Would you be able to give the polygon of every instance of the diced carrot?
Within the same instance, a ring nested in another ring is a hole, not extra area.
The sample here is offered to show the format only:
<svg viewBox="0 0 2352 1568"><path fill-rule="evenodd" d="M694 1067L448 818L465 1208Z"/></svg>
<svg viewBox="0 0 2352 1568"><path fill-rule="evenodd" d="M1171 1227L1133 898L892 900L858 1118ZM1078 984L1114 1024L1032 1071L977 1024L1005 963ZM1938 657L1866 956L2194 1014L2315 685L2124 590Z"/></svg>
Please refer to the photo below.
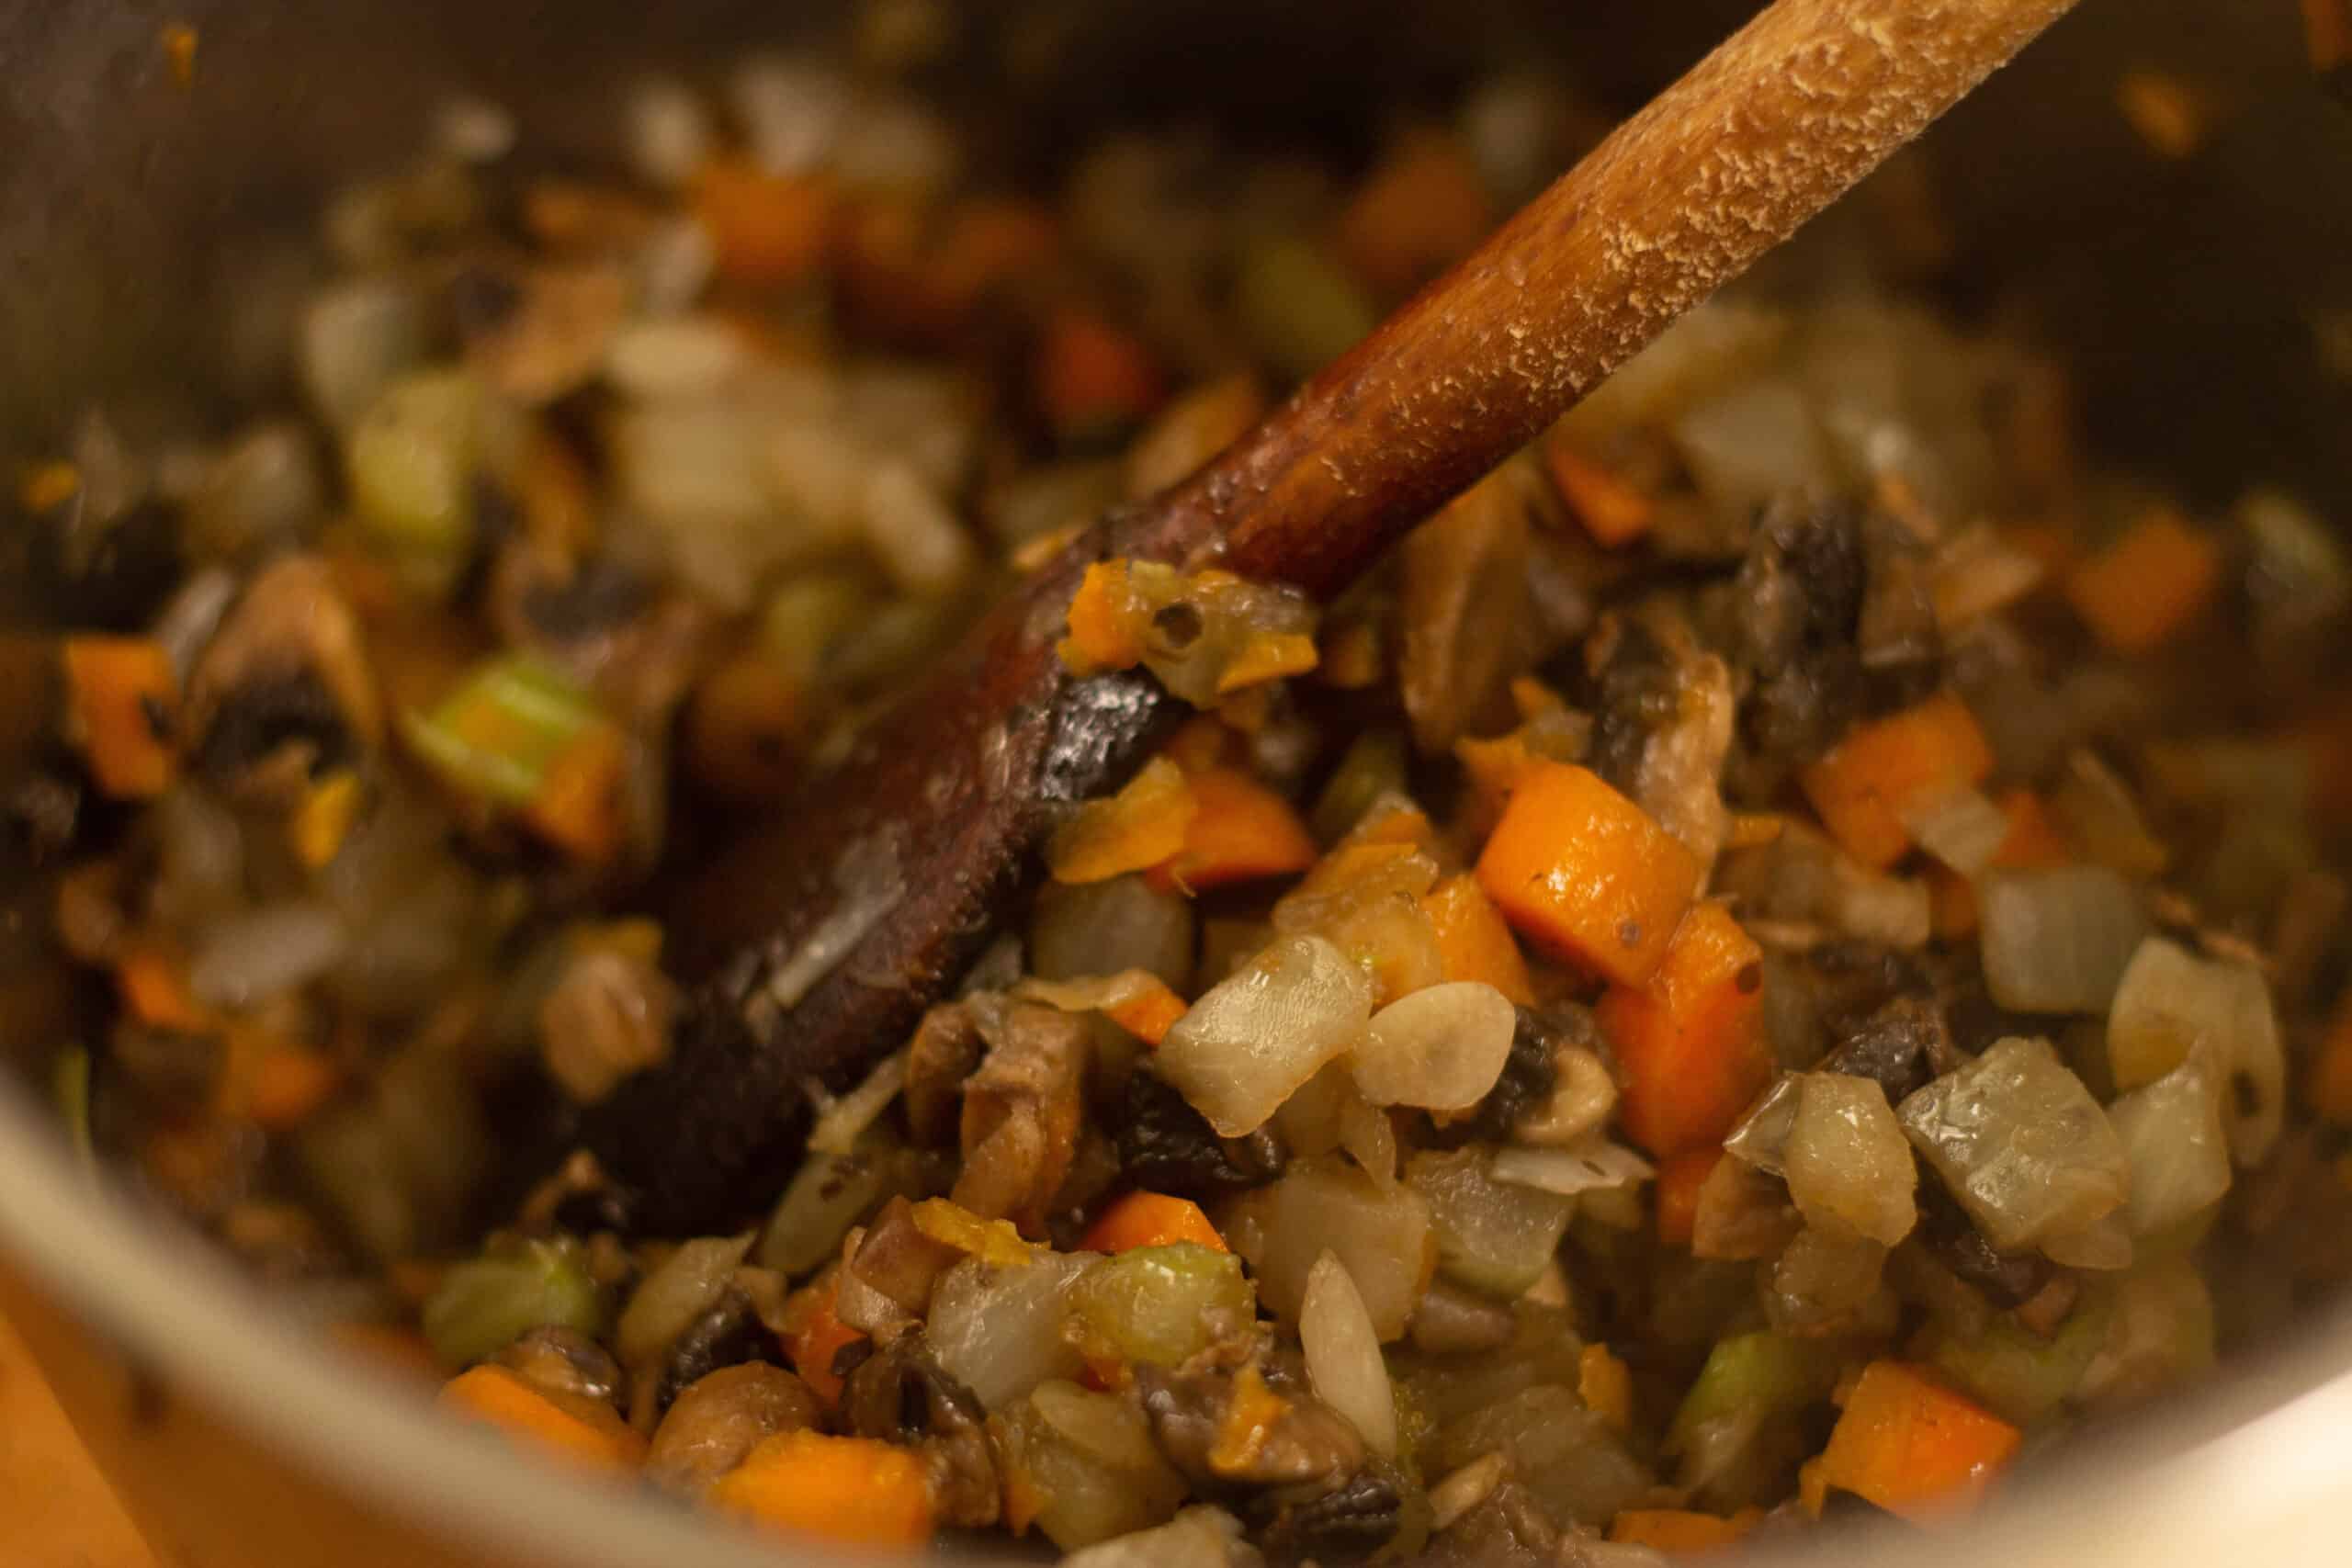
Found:
<svg viewBox="0 0 2352 1568"><path fill-rule="evenodd" d="M1951 789L1979 785L1992 772L1995 759L1983 731L1963 700L1946 691L1917 705L1851 731L1833 750L1800 773L1801 786L1831 834L1847 852L1871 869L1884 869L1901 858L1913 842L1903 819L1905 809Z"/></svg>
<svg viewBox="0 0 2352 1568"><path fill-rule="evenodd" d="M1587 1344L1579 1353L1577 1392L1584 1404L1621 1434L1631 1429L1633 1382L1629 1366L1604 1344L1598 1341Z"/></svg>
<svg viewBox="0 0 2352 1568"><path fill-rule="evenodd" d="M698 681L688 701L682 727L684 761L692 778L725 800L746 805L775 800L797 777L806 706L800 688L775 660L748 649L723 661Z"/></svg>
<svg viewBox="0 0 2352 1568"><path fill-rule="evenodd" d="M1509 926L1473 874L1464 874L1444 881L1419 900L1434 929L1445 979L1485 982L1520 1006L1533 1007L1535 998L1527 965Z"/></svg>
<svg viewBox="0 0 2352 1568"><path fill-rule="evenodd" d="M2352 993L2339 1005L2308 1073L2306 1096L2312 1109L2324 1119L2338 1126L2352 1126Z"/></svg>
<svg viewBox="0 0 2352 1568"><path fill-rule="evenodd" d="M1056 829L1046 847L1046 862L1056 880L1067 884L1091 883L1159 865L1182 852L1204 808L1197 780L1190 780L1165 757L1152 759L1116 795L1087 802Z"/></svg>
<svg viewBox="0 0 2352 1568"><path fill-rule="evenodd" d="M599 723L586 730L550 763L541 786L522 815L539 834L583 864L606 864L619 850L626 825L622 789L627 764L627 744L616 727Z"/></svg>
<svg viewBox="0 0 2352 1568"><path fill-rule="evenodd" d="M1186 719L1161 750L1161 753L1190 777L1216 768L1240 764L1246 758L1245 738L1211 714L1197 714Z"/></svg>
<svg viewBox="0 0 2352 1568"><path fill-rule="evenodd" d="M1584 767L1539 760L1523 771L1478 862L1476 876L1515 931L1540 947L1626 986L1641 986L1657 970L1697 888L1701 870L1690 852L1634 803Z"/></svg>
<svg viewBox="0 0 2352 1568"><path fill-rule="evenodd" d="M1758 848L1777 842L1786 830L1788 819L1781 814L1770 812L1736 812L1732 816L1724 846L1726 851Z"/></svg>
<svg viewBox="0 0 2352 1568"><path fill-rule="evenodd" d="M117 798L148 798L159 794L171 783L175 771L171 741L177 704L176 684L169 655L159 643L148 639L75 636L62 645L72 726L99 790Z"/></svg>
<svg viewBox="0 0 2352 1568"><path fill-rule="evenodd" d="M1724 1548L1740 1540L1761 1517L1760 1510L1746 1510L1739 1516L1725 1517L1689 1510L1658 1508L1622 1510L1611 1524L1607 1538L1611 1542L1645 1546L1667 1553L1695 1553Z"/></svg>
<svg viewBox="0 0 2352 1568"><path fill-rule="evenodd" d="M2030 789L2018 785L2003 793L1996 801L2007 819L2009 829L1989 863L1998 869L2037 869L2066 864L2075 858L2072 848L2041 796Z"/></svg>
<svg viewBox="0 0 2352 1568"><path fill-rule="evenodd" d="M1821 1461L1820 1485L1848 1491L1886 1510L1912 1518L1930 1517L1973 1500L2015 1454L2021 1439L2018 1429L1910 1365L1883 1359L1866 1366L1851 1390Z"/></svg>
<svg viewBox="0 0 2352 1568"><path fill-rule="evenodd" d="M489 1425L526 1446L594 1469L634 1470L645 1457L646 1439L608 1409L585 1401L560 1404L504 1367L486 1363L469 1370L443 1386L436 1402L445 1411Z"/></svg>
<svg viewBox="0 0 2352 1568"><path fill-rule="evenodd" d="M1440 852L1436 829L1424 810L1400 796L1388 795L1367 809L1343 839L1341 848L1373 845L1398 845L1434 857Z"/></svg>
<svg viewBox="0 0 2352 1568"><path fill-rule="evenodd" d="M1319 656L1314 638L1301 632L1258 636L1241 649L1220 673L1216 688L1219 694L1227 694L1275 680L1306 673L1316 670Z"/></svg>
<svg viewBox="0 0 2352 1568"><path fill-rule="evenodd" d="M934 1525L926 1466L912 1451L873 1438L831 1436L798 1429L765 1439L735 1469L714 1483L706 1495L712 1505L782 1530L867 1546L912 1548L929 1541Z"/></svg>
<svg viewBox="0 0 2352 1568"><path fill-rule="evenodd" d="M1046 325L1038 345L1035 378L1040 410L1053 429L1067 438L1125 426L1148 414L1165 396L1166 386L1160 370L1141 341L1089 310L1073 306L1059 310Z"/></svg>
<svg viewBox="0 0 2352 1568"><path fill-rule="evenodd" d="M1521 731L1515 730L1495 738L1463 738L1453 742L1453 755L1463 769L1469 786L1466 815L1468 828L1474 832L1498 820L1521 778L1541 760L1528 746Z"/></svg>
<svg viewBox="0 0 2352 1568"><path fill-rule="evenodd" d="M842 1390L843 1379L834 1370L835 1358L842 1349L866 1337L841 1321L837 1307L839 1280L837 1271L829 1271L814 1282L791 1294L786 1303L782 1344L792 1369L828 1408L837 1404Z"/></svg>
<svg viewBox="0 0 2352 1568"><path fill-rule="evenodd" d="M1925 868L1924 876L1928 891L1932 934L1939 941L1959 942L1973 936L1980 927L1980 908L1973 881L1939 863L1930 863Z"/></svg>
<svg viewBox="0 0 2352 1568"><path fill-rule="evenodd" d="M1336 247L1351 270L1382 293L1398 297L1421 285L1477 246L1493 224L1492 205L1475 162L1455 137L1424 129L1401 139L1359 187L1340 220Z"/></svg>
<svg viewBox="0 0 2352 1568"><path fill-rule="evenodd" d="M1721 1158L1725 1157L1719 1145L1702 1145L1659 1161L1656 1179L1656 1226L1658 1239L1668 1246L1687 1247L1691 1242L1701 1190Z"/></svg>
<svg viewBox="0 0 2352 1568"><path fill-rule="evenodd" d="M442 1380L443 1368L429 1342L416 1330L387 1324L362 1322L344 1322L330 1326L327 1336L338 1348L374 1362L379 1369L403 1375L411 1375L437 1383Z"/></svg>
<svg viewBox="0 0 2352 1568"><path fill-rule="evenodd" d="M1034 201L1007 197L982 197L959 203L948 215L930 272L935 289L959 314L1012 280L1046 272L1054 265L1061 252L1060 233L1052 212Z"/></svg>
<svg viewBox="0 0 2352 1568"><path fill-rule="evenodd" d="M1182 850L1151 871L1150 878L1155 886L1195 893L1235 883L1295 874L1315 864L1317 848L1303 819L1284 798L1237 769L1216 766L1194 775L1189 783L1197 809L1184 831Z"/></svg>
<svg viewBox="0 0 2352 1568"><path fill-rule="evenodd" d="M641 243L658 220L650 206L633 195L613 187L576 180L550 179L535 182L524 191L521 214L526 231L543 246L552 250L574 249L602 251L625 249Z"/></svg>
<svg viewBox="0 0 2352 1568"><path fill-rule="evenodd" d="M1607 548L1622 548L1647 533L1656 517L1654 499L1608 468L1580 454L1565 440L1555 438L1545 446L1546 466L1555 488L1580 525L1595 542Z"/></svg>
<svg viewBox="0 0 2352 1568"><path fill-rule="evenodd" d="M820 177L768 175L742 159L720 158L701 168L693 182L693 209L712 241L718 273L731 281L753 287L779 287L801 282L814 276L825 256L835 224L837 203L833 186Z"/></svg>
<svg viewBox="0 0 2352 1568"><path fill-rule="evenodd" d="M362 802L364 789L358 773L347 768L335 770L306 788L288 824L288 839L298 858L307 869L318 870L333 861L347 837Z"/></svg>
<svg viewBox="0 0 2352 1568"><path fill-rule="evenodd" d="M2155 508L2109 545L2075 567L2065 582L2065 594L2078 615L2107 649L2124 655L2144 654L2160 646L2200 615L2219 586L2222 564L2220 545L2170 508Z"/></svg>
<svg viewBox="0 0 2352 1568"><path fill-rule="evenodd" d="M1760 1029L1761 951L1720 902L1694 906L1677 930L1662 963L1647 986L1613 985L1598 1003L1597 1017L1615 1050L1623 1083L1620 1118L1629 1138L1661 1159L1719 1142L1771 1077L1772 1063Z"/></svg>
<svg viewBox="0 0 2352 1568"><path fill-rule="evenodd" d="M1222 1252L1229 1248L1200 1206L1187 1200L1146 1190L1136 1190L1114 1201L1085 1233L1083 1249L1114 1254L1134 1249L1191 1242Z"/></svg>
<svg viewBox="0 0 2352 1568"><path fill-rule="evenodd" d="M186 964L178 954L162 947L140 945L124 953L116 967L117 987L126 1010L140 1022L153 1028L187 1033L198 1032L209 1028L214 1021L209 1012L196 998L189 986Z"/></svg>
<svg viewBox="0 0 2352 1568"><path fill-rule="evenodd" d="M1090 564L1072 600L1068 617L1069 633L1058 649L1064 662L1080 673L1131 667L1141 660L1145 651L1142 637L1142 617L1130 588L1126 562L1121 558Z"/></svg>
<svg viewBox="0 0 2352 1568"><path fill-rule="evenodd" d="M23 476L18 491L18 499L24 511L37 514L60 507L78 494L83 483L79 468L70 461L53 459L32 466Z"/></svg>
<svg viewBox="0 0 2352 1568"><path fill-rule="evenodd" d="M911 1204L910 1211L914 1228L927 1238L994 1267L1015 1268L1033 1262L1036 1252L1010 1220L987 1218L946 1198L932 1198Z"/></svg>
<svg viewBox="0 0 2352 1568"><path fill-rule="evenodd" d="M254 1056L243 1089L244 1114L265 1128L284 1129L298 1125L325 1102L341 1081L341 1071L332 1057L313 1047L297 1042L277 1039L265 1042Z"/></svg>
<svg viewBox="0 0 2352 1568"><path fill-rule="evenodd" d="M1169 1030L1188 1010L1183 998L1155 976L1145 975L1133 996L1105 1008L1102 1012L1119 1026L1155 1048L1162 1042Z"/></svg>

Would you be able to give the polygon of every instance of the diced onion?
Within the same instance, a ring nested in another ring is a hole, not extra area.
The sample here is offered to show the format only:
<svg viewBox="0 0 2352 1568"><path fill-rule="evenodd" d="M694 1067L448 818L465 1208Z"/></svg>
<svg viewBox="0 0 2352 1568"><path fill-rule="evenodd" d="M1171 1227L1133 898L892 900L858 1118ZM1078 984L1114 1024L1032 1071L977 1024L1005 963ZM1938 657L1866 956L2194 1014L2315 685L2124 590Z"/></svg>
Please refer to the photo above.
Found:
<svg viewBox="0 0 2352 1568"><path fill-rule="evenodd" d="M2008 821L2003 811L1980 791L1963 788L1935 795L1902 813L1905 827L1926 852L1962 876L1973 878L1987 868L2008 834Z"/></svg>
<svg viewBox="0 0 2352 1568"><path fill-rule="evenodd" d="M1789 383L1760 378L1693 407L1675 422L1672 431L1675 443L1710 504L1721 513L1746 515L1784 492L1826 490L1831 482L1833 461L1815 418L1800 389Z"/></svg>
<svg viewBox="0 0 2352 1568"><path fill-rule="evenodd" d="M2080 1230L2052 1235L2044 1241L2041 1249L2052 1261L2067 1267L2109 1272L2130 1268L2133 1260L2132 1231L2122 1215L2112 1212Z"/></svg>
<svg viewBox="0 0 2352 1568"><path fill-rule="evenodd" d="M2131 1173L2122 1145L2099 1105L2046 1041L2010 1037L1998 1042L1979 1058L1907 1096L1896 1111L1908 1137L1996 1248L2011 1250L2038 1246L2049 1237L2079 1232L2124 1203Z"/></svg>
<svg viewBox="0 0 2352 1568"><path fill-rule="evenodd" d="M964 1384L992 1412L1007 1409L1048 1379L1075 1378L1085 1370L1082 1353L1064 1336L1072 1285L1101 1258L1100 1254L1040 1251L1025 1268L995 1268L970 1258L951 1268L935 1285L925 1331L944 1371Z"/></svg>
<svg viewBox="0 0 2352 1568"><path fill-rule="evenodd" d="M1377 1335L1385 1342L1400 1337L1429 1281L1436 1248L1428 1205L1418 1192L1401 1182L1384 1185L1340 1159L1326 1156L1295 1161L1280 1180L1241 1197L1227 1213L1227 1237L1236 1251L1252 1267L1263 1303L1278 1316L1295 1322L1302 1310L1309 1272L1327 1247L1337 1254L1353 1280Z"/></svg>
<svg viewBox="0 0 2352 1568"><path fill-rule="evenodd" d="M2109 1062L2117 1086L2127 1090L2154 1083L2205 1052L2232 1154L2241 1166L2253 1166L2265 1157L2280 1132L2284 1111L2286 1063L2268 986L2258 971L2245 964L2199 960L2169 940L2151 936L2136 951L2118 989L2107 1025Z"/></svg>
<svg viewBox="0 0 2352 1568"><path fill-rule="evenodd" d="M199 999L218 1006L246 1008L301 985L334 966L345 952L349 935L334 908L320 901L301 900L269 906L215 926L196 955L190 969L190 986Z"/></svg>
<svg viewBox="0 0 2352 1568"><path fill-rule="evenodd" d="M1440 1111L1461 1111L1476 1103L1493 1089L1509 1057L1516 1027L1516 1013L1511 1002L1492 986L1472 980L1434 985L1399 998L1372 1017L1364 1038L1350 1060L1357 1089L1374 1105L1405 1105Z"/></svg>
<svg viewBox="0 0 2352 1568"><path fill-rule="evenodd" d="M1317 1395L1346 1417L1374 1453L1386 1460L1396 1457L1397 1433L1394 1396L1381 1347L1363 1299L1345 1266L1327 1248L1310 1270L1300 1314L1299 1331L1311 1387Z"/></svg>
<svg viewBox="0 0 2352 1568"><path fill-rule="evenodd" d="M2108 1115L2131 1163L2130 1224L2134 1235L2161 1232L2217 1202L2232 1184L2232 1171L2217 1086L2201 1059L2192 1059L2163 1077L2120 1097L2109 1107Z"/></svg>
<svg viewBox="0 0 2352 1568"><path fill-rule="evenodd" d="M1372 993L1363 972L1329 941L1312 935L1294 935L1278 940L1248 966L1206 992L1169 1031L1158 1054L1158 1071L1226 1137L1240 1136L1262 1125L1289 1096L1329 1062L1358 1043L1370 1019Z"/></svg>
<svg viewBox="0 0 2352 1568"><path fill-rule="evenodd" d="M1916 1168L1909 1145L1881 1086L1869 1078L1832 1071L1803 1075L1796 1113L1786 1147L1786 1175L1792 1195L1809 1221L1834 1219L1875 1242L1892 1247L1916 1224Z"/></svg>
<svg viewBox="0 0 2352 1568"><path fill-rule="evenodd" d="M1507 1148L1497 1152L1491 1170L1498 1180L1570 1197L1591 1191L1624 1188L1650 1179L1655 1168L1631 1150L1597 1137L1576 1145L1554 1149Z"/></svg>
<svg viewBox="0 0 2352 1568"><path fill-rule="evenodd" d="M2148 918L2132 886L2120 874L2103 866L2068 866L2042 870L1997 873L1986 878L1981 887L1983 962L1989 992L1997 1005L2015 1011L2047 1013L2093 1013L2107 1010L2132 953L2147 932Z"/></svg>
<svg viewBox="0 0 2352 1568"><path fill-rule="evenodd" d="M703 1237L684 1242L636 1288L616 1327L614 1347L624 1366L639 1369L651 1363L671 1343L718 1300L752 1245L752 1232L730 1237Z"/></svg>
<svg viewBox="0 0 2352 1568"><path fill-rule="evenodd" d="M1240 1521L1218 1507L1202 1505L1185 1508L1169 1523L1115 1537L1076 1551L1062 1558L1063 1568L1238 1568L1239 1563L1259 1562L1258 1554L1242 1540Z"/></svg>
<svg viewBox="0 0 2352 1568"><path fill-rule="evenodd" d="M908 1069L908 1052L904 1048L886 1058L867 1077L847 1093L822 1100L806 1143L812 1153L840 1156L851 1155L862 1135L905 1088Z"/></svg>
<svg viewBox="0 0 2352 1568"><path fill-rule="evenodd" d="M1756 1102L1723 1143L1726 1151L1747 1165L1775 1176L1785 1175L1788 1145L1794 1129L1804 1087L1803 1075L1783 1074Z"/></svg>

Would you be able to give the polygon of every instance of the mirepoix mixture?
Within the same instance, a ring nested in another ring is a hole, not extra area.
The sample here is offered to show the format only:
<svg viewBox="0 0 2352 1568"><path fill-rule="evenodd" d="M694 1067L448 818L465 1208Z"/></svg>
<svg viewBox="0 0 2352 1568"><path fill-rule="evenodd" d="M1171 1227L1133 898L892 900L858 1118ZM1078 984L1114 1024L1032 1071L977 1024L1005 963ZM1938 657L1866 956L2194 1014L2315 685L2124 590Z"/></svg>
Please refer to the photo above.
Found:
<svg viewBox="0 0 2352 1568"><path fill-rule="evenodd" d="M1035 907L861 1086L822 1100L803 1166L738 1234L637 1235L573 1127L668 1052L680 1002L653 895L819 768L878 702L1083 521L1189 473L1574 156L1590 118L1541 82L1498 78L1352 169L1167 132L1078 148L1054 184L1017 187L961 159L961 130L874 72L791 59L616 103L632 161L609 176L558 172L487 105L454 105L414 165L338 196L308 247L259 266L221 367L242 423L96 413L20 491L57 631L9 643L24 773L5 807L69 965L43 971L94 1021L52 1064L70 1127L342 1344L437 1380L442 1405L527 1448L773 1527L888 1545L986 1531L1126 1568L1391 1560L1618 1567L1851 1512L1943 1516L2101 1413L2176 1386L2343 1279L2352 1260L2352 1012L2343 1012L2352 714L2324 699L2352 593L2331 528L2255 475L2235 504L2195 506L2077 445L2066 366L1938 306L1933 189L1899 168L1757 283L1701 310L1339 600L1114 558L1087 573L1060 653L1079 671L1142 666L1199 712L1127 784L1059 826Z"/></svg>

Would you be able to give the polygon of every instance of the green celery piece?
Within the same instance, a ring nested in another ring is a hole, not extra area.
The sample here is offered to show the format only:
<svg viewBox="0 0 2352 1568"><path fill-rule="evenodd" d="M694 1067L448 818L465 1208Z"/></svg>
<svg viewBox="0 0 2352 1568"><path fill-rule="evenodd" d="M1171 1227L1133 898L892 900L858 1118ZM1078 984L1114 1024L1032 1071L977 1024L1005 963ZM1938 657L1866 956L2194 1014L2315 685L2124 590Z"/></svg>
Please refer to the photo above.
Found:
<svg viewBox="0 0 2352 1568"><path fill-rule="evenodd" d="M422 1327L436 1356L450 1369L460 1369L494 1355L526 1333L541 1326L565 1326L594 1338L607 1326L605 1303L578 1244L568 1238L530 1240L495 1249L449 1270L424 1309Z"/></svg>
<svg viewBox="0 0 2352 1568"><path fill-rule="evenodd" d="M428 715L404 715L406 738L433 767L458 787L505 806L523 807L537 797L553 763L586 731L604 720L592 697L553 667L527 655L500 657L482 665Z"/></svg>
<svg viewBox="0 0 2352 1568"><path fill-rule="evenodd" d="M1828 1396L1838 1371L1839 1355L1834 1343L1802 1340L1768 1330L1732 1337L1717 1342L1678 1411L1667 1439L1669 1449L1679 1448L1701 1425L1752 1406L1770 1416L1792 1412Z"/></svg>

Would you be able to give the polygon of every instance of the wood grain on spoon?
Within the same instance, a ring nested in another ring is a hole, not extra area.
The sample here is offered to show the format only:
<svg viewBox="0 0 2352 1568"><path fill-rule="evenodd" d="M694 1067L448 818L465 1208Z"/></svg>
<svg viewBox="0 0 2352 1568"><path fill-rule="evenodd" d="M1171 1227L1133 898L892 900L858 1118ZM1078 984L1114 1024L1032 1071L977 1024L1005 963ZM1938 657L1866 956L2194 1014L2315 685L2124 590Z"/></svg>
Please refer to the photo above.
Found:
<svg viewBox="0 0 2352 1568"><path fill-rule="evenodd" d="M593 1115L585 1135L652 1229L707 1228L763 1204L792 1159L811 1088L842 1088L901 1042L922 1010L955 983L1035 877L1035 846L1069 803L1116 786L1173 719L1177 704L1140 673L1070 678L1053 653L1070 595L1087 562L1115 555L1211 565L1327 595L1348 583L1410 527L1546 426L1668 324L1818 213L2071 7L2075 0L1779 0L1611 136L1485 243L1193 479L1139 508L1104 519L994 611L913 695L872 727L853 754L695 886L672 921L683 964L708 975L667 1064L631 1081Z"/></svg>

